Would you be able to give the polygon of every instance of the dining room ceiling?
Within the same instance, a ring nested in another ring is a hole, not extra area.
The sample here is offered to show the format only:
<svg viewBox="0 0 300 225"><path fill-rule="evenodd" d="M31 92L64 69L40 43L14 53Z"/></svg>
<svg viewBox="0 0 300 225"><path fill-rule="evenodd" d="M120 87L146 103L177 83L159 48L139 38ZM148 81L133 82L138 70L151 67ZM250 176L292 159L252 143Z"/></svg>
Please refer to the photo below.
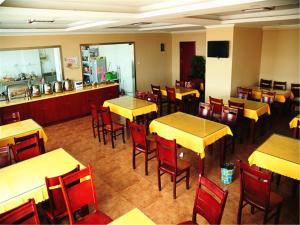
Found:
<svg viewBox="0 0 300 225"><path fill-rule="evenodd" d="M0 0L0 35L15 34L52 33L94 33L131 32L165 32L201 30L208 26L231 24L239 26L254 26L258 27L271 26L299 26L299 0L117 0L42 0Z"/></svg>

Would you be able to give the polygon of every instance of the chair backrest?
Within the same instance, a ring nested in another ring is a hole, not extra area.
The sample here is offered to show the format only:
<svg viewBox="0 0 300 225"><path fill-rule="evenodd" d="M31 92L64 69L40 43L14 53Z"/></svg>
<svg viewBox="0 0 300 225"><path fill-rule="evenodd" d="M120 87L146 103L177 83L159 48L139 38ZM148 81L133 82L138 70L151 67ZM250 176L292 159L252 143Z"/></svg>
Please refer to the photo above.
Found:
<svg viewBox="0 0 300 225"><path fill-rule="evenodd" d="M92 118L93 123L94 122L99 123L99 119L98 110L96 104L91 104L90 106Z"/></svg>
<svg viewBox="0 0 300 225"><path fill-rule="evenodd" d="M202 118L209 119L209 120L213 118L212 117L214 105L212 105L208 103L200 102L199 105L198 112L198 116Z"/></svg>
<svg viewBox="0 0 300 225"><path fill-rule="evenodd" d="M37 156L41 154L39 143L37 136L36 135L26 140L15 143L12 147L12 151L14 156L14 160L17 162L19 162Z"/></svg>
<svg viewBox="0 0 300 225"><path fill-rule="evenodd" d="M260 87L263 88L271 88L272 86L272 80L270 80L260 79Z"/></svg>
<svg viewBox="0 0 300 225"><path fill-rule="evenodd" d="M287 82L275 81L273 83L273 89L280 90L286 90L287 88Z"/></svg>
<svg viewBox="0 0 300 225"><path fill-rule="evenodd" d="M103 124L104 125L112 125L112 121L110 109L109 107L100 106L99 109L101 117Z"/></svg>
<svg viewBox="0 0 300 225"><path fill-rule="evenodd" d="M230 108L234 108L238 110L238 119L241 119L244 115L244 113L245 103L241 103L228 100L228 105Z"/></svg>
<svg viewBox="0 0 300 225"><path fill-rule="evenodd" d="M94 186L92 170L89 164L88 167L81 170L77 172L72 173L64 177L59 177L60 184L61 186L68 213L69 219L70 224L74 224L75 220L76 220L73 215L75 211L77 211L84 206L88 205L93 207L93 211L99 211L96 195L95 184Z"/></svg>
<svg viewBox="0 0 300 225"><path fill-rule="evenodd" d="M236 108L232 108L227 106L223 106L222 108L221 117L221 122L230 126L235 126L237 121L238 115L238 109Z"/></svg>
<svg viewBox="0 0 300 225"><path fill-rule="evenodd" d="M299 98L300 96L300 84L298 84L292 83L291 86L291 90L294 96L294 98Z"/></svg>
<svg viewBox="0 0 300 225"><path fill-rule="evenodd" d="M147 92L140 91L136 91L135 96L136 98L144 100L146 98L147 94Z"/></svg>
<svg viewBox="0 0 300 225"><path fill-rule="evenodd" d="M223 99L215 98L214 98L210 96L209 97L209 102L212 106L213 104L214 109L213 107L213 114L221 114L222 110L223 103Z"/></svg>
<svg viewBox="0 0 300 225"><path fill-rule="evenodd" d="M148 102L152 102L158 104L158 95L156 94L148 93L145 98L145 100L150 101Z"/></svg>
<svg viewBox="0 0 300 225"><path fill-rule="evenodd" d="M175 170L176 172L177 168L177 157L176 140L168 140L164 138L157 135L155 136L156 144L156 153L159 164L159 165L164 164L169 166Z"/></svg>
<svg viewBox="0 0 300 225"><path fill-rule="evenodd" d="M185 81L181 81L177 80L175 82L175 87L185 87Z"/></svg>
<svg viewBox="0 0 300 225"><path fill-rule="evenodd" d="M269 207L270 195L271 176L270 172L261 171L254 167L249 166L249 165L238 160L237 163L239 169L240 175L240 191L241 197L245 200L250 202L254 204L262 209L266 209Z"/></svg>
<svg viewBox="0 0 300 225"><path fill-rule="evenodd" d="M252 95L252 89L239 87L237 89L237 97L243 99L249 99Z"/></svg>
<svg viewBox="0 0 300 225"><path fill-rule="evenodd" d="M14 143L16 143L24 141L29 139L33 137L37 137L38 140L39 138L39 131L36 132L28 135L18 137L14 137Z"/></svg>
<svg viewBox="0 0 300 225"><path fill-rule="evenodd" d="M45 180L47 191L49 198L49 202L50 210L51 214L55 217L63 214L67 212L67 211L63 195L59 180L59 176L64 177L72 173L79 171L79 165L77 165L74 169L62 175L54 177L48 178L49 177L45 177Z"/></svg>
<svg viewBox="0 0 300 225"><path fill-rule="evenodd" d="M210 224L220 224L221 222L222 217L227 198L228 194L228 190L224 191L214 183L208 179L200 175L199 176L198 183L198 187L197 187L195 200L193 212L193 222L196 222L196 214L199 214L205 218L209 223Z"/></svg>
<svg viewBox="0 0 300 225"><path fill-rule="evenodd" d="M186 81L185 83L185 87L188 88L196 89L196 83L192 81Z"/></svg>
<svg viewBox="0 0 300 225"><path fill-rule="evenodd" d="M2 168L10 165L11 164L11 160L10 149L8 145L6 146L0 147L0 168Z"/></svg>
<svg viewBox="0 0 300 225"><path fill-rule="evenodd" d="M151 84L151 87L152 93L158 95L160 98L162 94L161 95L161 90L159 85L155 85Z"/></svg>
<svg viewBox="0 0 300 225"><path fill-rule="evenodd" d="M276 92L262 91L261 98L261 102L271 104L274 102L276 94Z"/></svg>
<svg viewBox="0 0 300 225"><path fill-rule="evenodd" d="M7 113L9 114L4 114L2 117L2 124L5 125L3 124L8 124L20 121L21 119L20 114L17 110L17 112Z"/></svg>
<svg viewBox="0 0 300 225"><path fill-rule="evenodd" d="M29 201L21 205L2 214L0 214L0 224L40 224L40 222L35 203L34 199L29 199Z"/></svg>
<svg viewBox="0 0 300 225"><path fill-rule="evenodd" d="M177 89L173 88L166 86L165 89L166 87L167 97L168 101L171 102L175 103L176 101L176 90Z"/></svg>
<svg viewBox="0 0 300 225"><path fill-rule="evenodd" d="M129 126L132 138L133 146L135 147L139 147L143 149L146 149L147 147L146 134L146 130L144 125L140 125L136 123L132 122L129 122Z"/></svg>

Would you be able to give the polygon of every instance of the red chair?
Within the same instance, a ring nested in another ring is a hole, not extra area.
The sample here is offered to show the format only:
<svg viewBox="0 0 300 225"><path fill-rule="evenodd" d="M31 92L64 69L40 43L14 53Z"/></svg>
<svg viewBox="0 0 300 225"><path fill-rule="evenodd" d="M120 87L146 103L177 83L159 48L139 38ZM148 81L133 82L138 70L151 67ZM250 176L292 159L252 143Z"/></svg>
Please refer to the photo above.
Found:
<svg viewBox="0 0 300 225"><path fill-rule="evenodd" d="M135 99L136 98L144 100L146 98L147 94L147 92L140 91L136 91L135 95Z"/></svg>
<svg viewBox="0 0 300 225"><path fill-rule="evenodd" d="M245 99L250 99L252 95L252 89L245 88L239 87L237 89L237 94L236 94L238 98Z"/></svg>
<svg viewBox="0 0 300 225"><path fill-rule="evenodd" d="M0 224L40 224L40 222L34 199L29 199L29 201L15 208L3 213L4 214L0 214Z"/></svg>
<svg viewBox="0 0 300 225"><path fill-rule="evenodd" d="M37 136L34 136L26 140L19 142L18 142L12 146L12 151L14 156L14 160L17 162L18 162L32 158L41 154L39 143Z"/></svg>
<svg viewBox="0 0 300 225"><path fill-rule="evenodd" d="M214 98L210 96L209 97L209 102L212 106L213 104L213 114L212 116L214 120L219 121L221 117L221 115L223 104L223 99L215 98Z"/></svg>
<svg viewBox="0 0 300 225"><path fill-rule="evenodd" d="M47 217L52 222L50 223L55 224L64 217L67 216L67 211L62 191L59 180L59 177L64 177L72 173L79 171L79 165L77 165L77 167L69 172L62 175L55 177L50 177L52 178L45 177L45 180L47 191L49 198L49 208L47 208L45 212Z"/></svg>
<svg viewBox="0 0 300 225"><path fill-rule="evenodd" d="M104 144L106 144L106 140L105 137L109 132L111 135L112 148L114 148L115 147L114 142L114 138L115 140L118 135L122 135L123 143L125 144L124 125L117 123L113 122L111 116L110 108L108 107L100 106L100 113L102 120L102 128ZM122 132L118 134L117 132Z"/></svg>
<svg viewBox="0 0 300 225"><path fill-rule="evenodd" d="M261 98L261 102L271 104L273 104L275 99L276 93L277 92L274 92L262 91Z"/></svg>
<svg viewBox="0 0 300 225"><path fill-rule="evenodd" d="M95 129L97 129L97 131L98 141L101 142L100 133L100 125L101 127L100 123L99 116L96 104L91 104L90 106L91 110L92 120L92 126L94 139L96 136Z"/></svg>
<svg viewBox="0 0 300 225"><path fill-rule="evenodd" d="M165 104L169 101L166 100L168 99L163 96L162 95L161 90L159 85L155 85L151 84L151 87L152 93L157 95L160 108L159 106L160 115L162 115L163 108L163 104Z"/></svg>
<svg viewBox="0 0 300 225"><path fill-rule="evenodd" d="M234 108L238 110L238 121L241 121L244 116L245 103L241 103L228 100L230 101L228 101L228 105L230 108Z"/></svg>
<svg viewBox="0 0 300 225"><path fill-rule="evenodd" d="M1 168L11 165L11 158L9 145L1 147L0 148L0 168Z"/></svg>
<svg viewBox="0 0 300 225"><path fill-rule="evenodd" d="M266 88L271 89L272 85L272 80L270 80L260 79L260 87L262 88Z"/></svg>
<svg viewBox="0 0 300 225"><path fill-rule="evenodd" d="M145 100L156 104L158 107L159 101L158 95L150 93L148 93L145 98ZM147 115L146 127L148 128L150 121L152 121L152 120L157 118L157 112L154 111Z"/></svg>
<svg viewBox="0 0 300 225"><path fill-rule="evenodd" d="M213 109L214 105L209 105L211 104L207 103L200 102L199 105L198 112L198 116L202 118L210 120L212 119Z"/></svg>
<svg viewBox="0 0 300 225"><path fill-rule="evenodd" d="M13 113L4 114L2 117L2 123L3 125L12 123L16 122L21 121L20 113L18 112L11 112Z"/></svg>
<svg viewBox="0 0 300 225"><path fill-rule="evenodd" d="M298 119L297 123L297 127L292 129L292 136L293 138L300 139L300 122Z"/></svg>
<svg viewBox="0 0 300 225"><path fill-rule="evenodd" d="M88 167L84 169L77 172L72 173L63 177L58 177L62 188L63 195L65 202L69 218L70 224L107 224L113 220L111 218L99 210L95 187L93 179L93 175L89 164ZM89 214L82 217L78 218L73 214L87 205L89 206L90 212Z"/></svg>
<svg viewBox="0 0 300 225"><path fill-rule="evenodd" d="M281 196L276 193L271 191L271 173L267 171L261 171L256 168L258 167L250 167L249 165L238 160L237 163L239 169L240 175L240 199L237 218L237 224L241 224L242 209L248 204L251 206L251 211L253 214L255 207L259 210L264 211L264 214L263 225L275 215L275 224L279 224L280 211L283 200ZM269 217L270 212L273 214Z"/></svg>
<svg viewBox="0 0 300 225"><path fill-rule="evenodd" d="M287 88L287 82L274 81L273 84L273 89L276 90L286 90Z"/></svg>
<svg viewBox="0 0 300 225"><path fill-rule="evenodd" d="M155 138L157 149L156 153L158 161L158 166L157 170L158 174L158 187L160 192L161 190L161 176L166 173L170 175L171 175L171 180L173 183L173 198L176 199L176 184L185 178L186 180L186 189L189 189L190 166L190 164L186 161L179 159L177 159L177 155L176 140L168 140L163 138L156 135ZM181 177L178 181L177 177L181 175L181 174L185 173L185 176Z"/></svg>
<svg viewBox="0 0 300 225"><path fill-rule="evenodd" d="M292 108L292 112L295 114L300 112L300 84L293 84L292 82L291 86L291 90L293 94L292 105L291 103Z"/></svg>
<svg viewBox="0 0 300 225"><path fill-rule="evenodd" d="M224 191L214 183L207 178L203 177L204 176L199 175L198 183L198 187L196 191L196 195L194 203L192 221L183 222L177 225L197 225L196 218L198 214L202 216L206 219L209 224L220 224L222 217L227 198L228 194L228 190Z"/></svg>
<svg viewBox="0 0 300 225"><path fill-rule="evenodd" d="M130 122L129 125L132 138L133 146L133 152L132 156L133 162L133 169L137 168L136 167L135 159L137 155L143 153L145 158L145 175L148 175L148 161L156 157L155 153L152 157L149 157L151 154L156 152L156 149L154 148L151 149L150 143L146 138L146 131L145 126Z"/></svg>
<svg viewBox="0 0 300 225"><path fill-rule="evenodd" d="M18 137L14 137L14 143L22 142L26 140L33 138L31 137L36 137L38 140L40 151L41 153L45 153L45 149L44 142L43 138L39 138L39 131L36 132L28 135Z"/></svg>
<svg viewBox="0 0 300 225"><path fill-rule="evenodd" d="M175 83L175 87L185 87L185 81L180 81L176 80Z"/></svg>
<svg viewBox="0 0 300 225"><path fill-rule="evenodd" d="M175 88L167 87L166 85L165 89L166 88L167 95L168 107L168 114L170 114L172 110L171 111L172 107L176 113L177 110L178 102L177 103L176 94L176 90Z"/></svg>

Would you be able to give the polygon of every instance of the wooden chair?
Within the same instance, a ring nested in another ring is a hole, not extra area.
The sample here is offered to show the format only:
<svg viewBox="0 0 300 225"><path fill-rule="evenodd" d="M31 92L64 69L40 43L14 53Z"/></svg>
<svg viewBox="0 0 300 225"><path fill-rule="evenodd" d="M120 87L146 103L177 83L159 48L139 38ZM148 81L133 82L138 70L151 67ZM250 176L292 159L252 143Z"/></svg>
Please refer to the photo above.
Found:
<svg viewBox="0 0 300 225"><path fill-rule="evenodd" d="M49 178L45 176L45 180L47 191L49 198L49 206L46 210L45 212L47 217L50 221L53 224L57 224L63 217L67 216L67 211L62 191L59 180L59 177L64 177L72 173L79 171L79 165L77 165L77 167L69 172L59 176Z"/></svg>
<svg viewBox="0 0 300 225"><path fill-rule="evenodd" d="M200 173L198 180L198 186L196 190L196 195L194 203L192 221L187 221L177 224L180 225L197 225L196 218L198 214L202 216L206 219L208 223L213 225L220 224L228 195L228 190L224 191L209 179L204 177Z"/></svg>
<svg viewBox="0 0 300 225"><path fill-rule="evenodd" d="M186 180L186 189L189 189L190 166L190 164L186 161L179 159L177 159L177 155L176 140L168 140L156 135L155 137L157 153L156 153L158 161L158 165L157 169L158 175L158 187L160 192L161 190L161 176L166 173L170 175L171 175L171 180L173 183L173 198L176 199L176 184L185 178ZM181 174L185 173L185 175L178 180L177 181L177 177L181 175Z"/></svg>
<svg viewBox="0 0 300 225"><path fill-rule="evenodd" d="M176 113L177 110L178 104L176 97L176 90L177 89L173 88L166 86L167 97L168 105L168 114L170 114L172 110L172 107Z"/></svg>
<svg viewBox="0 0 300 225"><path fill-rule="evenodd" d="M146 98L147 94L147 92L140 91L136 91L135 95L135 99L136 98L144 100Z"/></svg>
<svg viewBox="0 0 300 225"><path fill-rule="evenodd" d="M251 212L254 213L254 208L257 208L259 210L264 211L264 214L263 225L275 215L275 224L279 224L280 211L283 200L281 196L276 193L271 191L271 173L267 171L261 171L254 167L250 167L249 165L238 160L237 165L239 169L240 175L240 199L237 218L237 224L241 224L242 209L248 204L251 206ZM273 214L269 217L270 212Z"/></svg>
<svg viewBox="0 0 300 225"><path fill-rule="evenodd" d="M116 141L116 137L121 134L122 135L123 143L125 144L124 125L117 123L113 122L111 117L111 113L109 107L100 106L100 113L102 121L102 129L104 144L106 144L106 140L105 137L109 132L111 136L112 148L114 148L115 147L114 142L115 139ZM118 134L117 132L122 132Z"/></svg>
<svg viewBox="0 0 300 225"><path fill-rule="evenodd" d="M223 99L215 98L214 98L210 96L209 97L209 102L212 106L213 104L213 114L212 116L215 121L220 121L221 115L223 104Z"/></svg>
<svg viewBox="0 0 300 225"><path fill-rule="evenodd" d="M233 136L229 135L226 136L225 141L225 147L231 145L232 153L234 153L235 145L235 137L237 133L236 131L237 129L237 123L238 113L238 109L229 107L227 106L223 106L222 109L220 122L224 124L229 126L233 134ZM228 141L231 140L230 142Z"/></svg>
<svg viewBox="0 0 300 225"><path fill-rule="evenodd" d="M59 181L62 188L62 191L68 214L70 224L109 224L112 220L111 218L99 210L98 203L96 195L96 191L93 179L94 179L91 168L89 164L88 167L84 169L77 172L72 173L63 177L59 177ZM83 207L88 205L90 210L89 214L81 217L77 219L75 212L79 210Z"/></svg>
<svg viewBox="0 0 300 225"><path fill-rule="evenodd" d="M273 83L273 89L276 90L286 90L287 88L287 82L275 81Z"/></svg>
<svg viewBox="0 0 300 225"><path fill-rule="evenodd" d="M99 117L98 110L96 104L91 104L90 106L92 118L92 124L93 134L94 138L96 138L96 134L95 129L97 130L98 141L101 142L100 131L100 126L101 128Z"/></svg>
<svg viewBox="0 0 300 225"><path fill-rule="evenodd" d="M43 138L40 138L39 133L39 131L38 130L37 132L30 134L18 137L14 137L14 143L22 142L26 140L33 138L31 137L36 137L38 139L38 143L39 145L40 151L42 154L45 153L45 149L44 142Z"/></svg>
<svg viewBox="0 0 300 225"><path fill-rule="evenodd" d="M260 87L262 88L266 88L271 89L272 87L272 80L270 80L260 79Z"/></svg>
<svg viewBox="0 0 300 225"><path fill-rule="evenodd" d="M198 116L205 119L211 120L212 118L213 113L213 109L214 105L210 105L209 103L200 102L199 104L198 111Z"/></svg>
<svg viewBox="0 0 300 225"><path fill-rule="evenodd" d="M2 123L3 125L12 123L16 122L21 121L20 113L17 111L18 112L7 113L9 114L4 114L1 119L2 119Z"/></svg>
<svg viewBox="0 0 300 225"><path fill-rule="evenodd" d="M175 82L175 87L185 87L185 81L181 81L177 80Z"/></svg>
<svg viewBox="0 0 300 225"><path fill-rule="evenodd" d="M195 82L191 81L186 81L185 83L185 87L188 88L197 89L196 84Z"/></svg>
<svg viewBox="0 0 300 225"><path fill-rule="evenodd" d="M32 158L41 154L39 143L37 136L34 136L24 141L16 142L12 147L12 151L14 156L14 160L17 162Z"/></svg>
<svg viewBox="0 0 300 225"><path fill-rule="evenodd" d="M152 93L157 95L160 108L159 106L160 115L162 115L163 109L163 104L165 104L169 101L166 100L168 99L163 96L162 95L161 90L159 85L155 85L151 84L151 87Z"/></svg>
<svg viewBox="0 0 300 225"><path fill-rule="evenodd" d="M145 160L145 175L148 175L148 161L156 157L155 153L151 158L150 156L151 154L156 152L156 148L151 148L150 143L146 138L146 130L144 125L140 125L130 121L129 125L132 138L133 148L132 160L133 169L137 168L136 167L136 159L135 161L136 156L142 153L144 154Z"/></svg>
<svg viewBox="0 0 300 225"><path fill-rule="evenodd" d="M252 89L245 88L239 87L237 89L237 94L236 94L238 98L245 99L250 99L252 95Z"/></svg>
<svg viewBox="0 0 300 225"><path fill-rule="evenodd" d="M238 121L239 121L243 120L241 119L244 118L244 113L245 103L241 103L228 100L230 101L228 101L228 105L230 108L234 108L238 110Z"/></svg>
<svg viewBox="0 0 300 225"><path fill-rule="evenodd" d="M292 108L292 112L295 114L300 112L300 84L293 84L292 82L291 86L291 90L293 94L294 98L292 100L292 105L291 103Z"/></svg>
<svg viewBox="0 0 300 225"><path fill-rule="evenodd" d="M300 139L300 122L298 119L297 123L297 127L292 129L292 136L293 138Z"/></svg>
<svg viewBox="0 0 300 225"><path fill-rule="evenodd" d="M276 92L262 91L261 98L261 102L266 103L270 104L269 105L273 104L275 100Z"/></svg>
<svg viewBox="0 0 300 225"><path fill-rule="evenodd" d="M1 168L11 165L11 158L9 145L5 146L0 147L0 168Z"/></svg>
<svg viewBox="0 0 300 225"><path fill-rule="evenodd" d="M159 101L158 95L150 93L148 93L145 98L145 100L156 104L158 107ZM154 111L147 115L146 127L148 128L150 121L152 121L152 120L157 118L157 112Z"/></svg>
<svg viewBox="0 0 300 225"><path fill-rule="evenodd" d="M40 222L34 199L29 199L29 201L15 208L1 214L0 215L0 224L40 224Z"/></svg>

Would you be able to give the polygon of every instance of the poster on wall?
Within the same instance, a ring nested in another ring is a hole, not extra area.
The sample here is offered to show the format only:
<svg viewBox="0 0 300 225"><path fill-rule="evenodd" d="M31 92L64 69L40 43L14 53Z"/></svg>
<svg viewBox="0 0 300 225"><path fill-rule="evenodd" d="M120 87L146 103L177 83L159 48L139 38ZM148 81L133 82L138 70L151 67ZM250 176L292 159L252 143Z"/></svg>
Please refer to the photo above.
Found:
<svg viewBox="0 0 300 225"><path fill-rule="evenodd" d="M65 57L65 64L67 67L68 68L72 69L76 69L80 68L79 59L77 56L74 56L70 57Z"/></svg>

